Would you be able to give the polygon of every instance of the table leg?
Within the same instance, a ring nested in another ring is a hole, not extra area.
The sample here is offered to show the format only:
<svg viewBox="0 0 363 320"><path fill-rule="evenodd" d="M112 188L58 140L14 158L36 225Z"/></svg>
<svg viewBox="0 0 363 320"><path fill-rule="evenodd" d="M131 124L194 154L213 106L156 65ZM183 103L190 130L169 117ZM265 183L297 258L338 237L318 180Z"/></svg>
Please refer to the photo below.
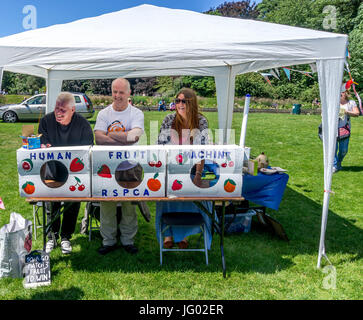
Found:
<svg viewBox="0 0 363 320"><path fill-rule="evenodd" d="M212 228L211 232L213 238L214 235L214 231L215 219L215 201L213 201L212 204Z"/></svg>
<svg viewBox="0 0 363 320"><path fill-rule="evenodd" d="M43 250L45 253L46 245L46 234L47 236L46 231L46 212L45 203L46 202L42 201L42 205L43 219Z"/></svg>
<svg viewBox="0 0 363 320"><path fill-rule="evenodd" d="M226 268L224 252L224 233L225 215L225 201L223 201L222 204L222 211L221 224L220 237L220 241L221 255L222 261L223 277L226 278Z"/></svg>

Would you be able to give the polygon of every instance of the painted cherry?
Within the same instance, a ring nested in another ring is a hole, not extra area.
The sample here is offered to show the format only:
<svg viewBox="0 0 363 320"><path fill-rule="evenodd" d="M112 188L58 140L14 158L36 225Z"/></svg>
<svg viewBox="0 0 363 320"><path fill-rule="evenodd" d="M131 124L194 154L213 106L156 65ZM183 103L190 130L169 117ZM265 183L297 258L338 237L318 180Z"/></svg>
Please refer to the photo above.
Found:
<svg viewBox="0 0 363 320"><path fill-rule="evenodd" d="M70 191L75 191L76 189L77 188L73 185L69 187Z"/></svg>
<svg viewBox="0 0 363 320"><path fill-rule="evenodd" d="M224 163L220 165L224 168L227 167L227 163Z"/></svg>
<svg viewBox="0 0 363 320"><path fill-rule="evenodd" d="M156 167L158 168L162 166L162 162L160 160L155 164L155 168Z"/></svg>
<svg viewBox="0 0 363 320"><path fill-rule="evenodd" d="M83 184L79 186L78 189L79 191L83 191L85 188L85 186Z"/></svg>
<svg viewBox="0 0 363 320"><path fill-rule="evenodd" d="M232 161L231 160L228 164L229 167L233 167L234 166L234 162Z"/></svg>
<svg viewBox="0 0 363 320"><path fill-rule="evenodd" d="M151 161L147 164L149 164L149 166L154 167L156 165L155 162Z"/></svg>

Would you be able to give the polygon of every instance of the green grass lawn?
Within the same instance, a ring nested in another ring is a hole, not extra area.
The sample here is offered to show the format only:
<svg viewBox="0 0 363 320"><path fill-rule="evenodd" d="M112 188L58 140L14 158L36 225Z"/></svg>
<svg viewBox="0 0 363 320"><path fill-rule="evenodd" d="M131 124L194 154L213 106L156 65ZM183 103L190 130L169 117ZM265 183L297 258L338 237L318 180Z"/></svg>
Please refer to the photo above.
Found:
<svg viewBox="0 0 363 320"><path fill-rule="evenodd" d="M329 265L324 259L320 270L316 268L320 233L323 192L323 157L322 144L317 136L317 128L320 122L320 116L251 113L249 117L246 142L254 156L263 151L269 157L270 165L287 169L290 177L279 211L269 210L266 211L282 224L290 240L286 242L252 228L251 232L225 237L225 252L227 267L227 278L223 280L218 237L214 237L209 257L209 266L205 266L204 253L193 252L181 253L165 253L163 266L159 266L159 249L154 229L155 204L151 202L152 220L149 224L139 215L139 231L136 237L136 244L139 248L139 254L131 256L121 249L101 257L96 251L102 242L98 232L94 232L92 241L88 242L88 236L79 234L80 222L83 216L84 203L81 208L76 231L72 241L73 253L68 256L62 255L58 247L51 254L52 285L32 290L23 288L21 279L0 279L0 299L176 299L362 299L363 264L362 260L363 224L362 209L363 133L362 118L352 118L352 135L348 153L343 163L343 170L334 175L332 189L336 193L331 196L326 238L326 252L336 271L335 288L326 288L327 277L332 276L331 269L323 268ZM16 211L32 221L32 208L19 194L16 161L16 149L21 146L20 136L22 123L10 124L0 122L0 195L7 209L0 211L0 227L9 222L10 213ZM150 129L149 121L158 121L159 127L166 112L145 112L146 132ZM242 113L235 113L233 121L236 136L235 141L239 140ZM205 113L211 128L217 128L217 113ZM33 249L42 249L42 230L38 231L37 241L33 241ZM91 122L93 127L95 118Z"/></svg>

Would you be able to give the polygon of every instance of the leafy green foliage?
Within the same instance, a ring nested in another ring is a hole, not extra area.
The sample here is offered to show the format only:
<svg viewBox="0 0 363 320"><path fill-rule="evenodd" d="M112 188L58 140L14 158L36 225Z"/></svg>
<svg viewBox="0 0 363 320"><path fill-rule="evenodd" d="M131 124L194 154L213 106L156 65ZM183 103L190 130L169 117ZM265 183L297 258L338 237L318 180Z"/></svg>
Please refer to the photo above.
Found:
<svg viewBox="0 0 363 320"><path fill-rule="evenodd" d="M259 11L259 19L270 22L319 30L347 34L349 34L349 50L352 58L348 61L351 67L352 77L359 83L363 83L363 27L363 5L361 0L264 0L256 7ZM301 96L305 97L309 93L305 93ZM311 84L307 90L311 91ZM358 90L363 92L360 86Z"/></svg>
<svg viewBox="0 0 363 320"><path fill-rule="evenodd" d="M214 79L213 77L190 76L189 76L184 76L182 81L185 87L189 87L197 92L197 95L206 97L210 97L215 96L216 89Z"/></svg>
<svg viewBox="0 0 363 320"><path fill-rule="evenodd" d="M259 73L249 73L236 76L235 85L235 93L237 97L241 97L249 94L254 97L271 97L270 93L271 88L270 86Z"/></svg>
<svg viewBox="0 0 363 320"><path fill-rule="evenodd" d="M349 37L349 47L351 52L352 58L350 63L352 75L356 82L357 82L361 85L357 88L363 93L363 3L359 6L359 11L357 16L354 20L355 28L350 32Z"/></svg>
<svg viewBox="0 0 363 320"><path fill-rule="evenodd" d="M253 19L257 18L258 14L257 6L254 1L251 4L251 0L244 0L246 1L241 1L225 2L221 4L215 8L211 8L210 10L204 13L215 15L238 18L246 18Z"/></svg>
<svg viewBox="0 0 363 320"><path fill-rule="evenodd" d="M38 93L45 92L45 79L38 77L28 75L24 74L15 73L4 71L3 76L2 88L10 94L28 94L32 95Z"/></svg>

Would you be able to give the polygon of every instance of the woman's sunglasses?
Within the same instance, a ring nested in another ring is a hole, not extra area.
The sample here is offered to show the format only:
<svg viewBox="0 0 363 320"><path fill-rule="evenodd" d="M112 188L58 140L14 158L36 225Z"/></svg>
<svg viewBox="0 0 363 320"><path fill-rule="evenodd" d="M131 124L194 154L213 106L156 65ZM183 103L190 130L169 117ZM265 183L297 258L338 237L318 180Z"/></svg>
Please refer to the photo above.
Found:
<svg viewBox="0 0 363 320"><path fill-rule="evenodd" d="M181 104L186 104L186 100L185 99L181 99L177 98L176 100L175 98L175 102L176 104L183 103Z"/></svg>

